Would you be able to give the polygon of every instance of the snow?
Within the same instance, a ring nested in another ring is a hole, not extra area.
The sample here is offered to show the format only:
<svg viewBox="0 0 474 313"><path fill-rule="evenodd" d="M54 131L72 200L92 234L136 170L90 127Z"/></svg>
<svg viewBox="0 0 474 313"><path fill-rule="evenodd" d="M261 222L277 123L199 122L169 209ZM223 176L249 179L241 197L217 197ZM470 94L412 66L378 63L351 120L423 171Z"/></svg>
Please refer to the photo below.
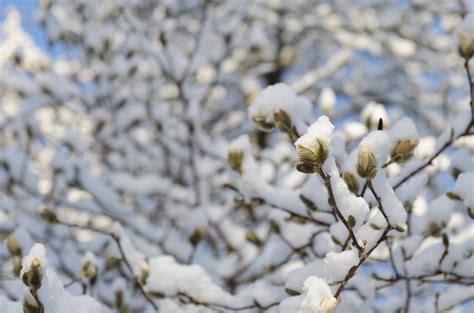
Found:
<svg viewBox="0 0 474 313"><path fill-rule="evenodd" d="M467 149L460 148L450 156L450 160L451 162L450 166L453 168L458 170L462 172L474 172L474 156L470 153L471 152Z"/></svg>
<svg viewBox="0 0 474 313"><path fill-rule="evenodd" d="M377 194L381 199L382 205L384 210L388 217L389 222L393 226L403 226L405 223L407 218L407 214L404 207L402 203L395 194L386 177L384 173L382 172L377 174L372 183L375 190Z"/></svg>
<svg viewBox="0 0 474 313"><path fill-rule="evenodd" d="M60 281L56 273L52 270L48 269L42 283L42 285L38 292L39 299L44 306L45 312L52 313L58 313L69 312L73 313L92 312L106 313L108 310L98 303L95 299L88 295L76 296L69 295L63 286L63 282Z"/></svg>
<svg viewBox="0 0 474 313"><path fill-rule="evenodd" d="M331 136L334 129L334 125L332 124L327 116L320 116L314 123L309 126L306 133L300 137L298 139L295 143L295 146L299 146L308 147L316 150L317 140L318 138L324 140L328 145L331 141Z"/></svg>
<svg viewBox="0 0 474 313"><path fill-rule="evenodd" d="M347 141L356 140L361 138L368 133L368 129L366 125L362 124L363 123L352 121L354 122L349 122L344 124L343 128L343 132L345 137Z"/></svg>
<svg viewBox="0 0 474 313"><path fill-rule="evenodd" d="M457 195L461 197L463 201L465 206L472 209L474 208L474 172L466 172L459 175L453 188L452 187L452 192Z"/></svg>
<svg viewBox="0 0 474 313"><path fill-rule="evenodd" d="M332 113L336 104L336 95L332 89L328 87L324 87L326 88L323 88L320 94L318 101L319 108L322 113L322 114L330 116Z"/></svg>
<svg viewBox="0 0 474 313"><path fill-rule="evenodd" d="M333 175L331 178L331 184L336 202L337 206L346 220L351 216L355 219L355 224L353 228L355 232L364 221L369 211L369 207L363 198L356 196L354 193L350 192L346 184L342 178L338 176Z"/></svg>
<svg viewBox="0 0 474 313"><path fill-rule="evenodd" d="M291 120L292 124L296 127L299 132L304 131L305 127L305 123L310 111L310 103L303 98L298 96L289 86L283 83L279 83L268 87L267 87L257 95L248 109L251 119L255 121L256 118L262 117L266 123L272 125L275 123L274 114L279 108L288 114Z"/></svg>
<svg viewBox="0 0 474 313"><path fill-rule="evenodd" d="M359 258L357 250L350 250L337 253L338 252L331 252L327 254L324 260L324 265L323 269L324 277L328 282L338 282L344 280L345 277L349 270L359 262Z"/></svg>
<svg viewBox="0 0 474 313"><path fill-rule="evenodd" d="M22 268L20 273L20 277L21 277L27 272L30 270L31 266L33 260L38 260L43 271L46 270L48 264L47 262L45 249L43 245L38 243L35 243L29 252L22 260Z"/></svg>
<svg viewBox="0 0 474 313"><path fill-rule="evenodd" d="M303 284L306 279L312 275L315 275L319 277L323 277L323 273L324 261L322 260L316 260L292 271L288 274L288 278L285 283L285 288L295 292L302 293L304 292L303 288Z"/></svg>
<svg viewBox="0 0 474 313"><path fill-rule="evenodd" d="M458 29L458 33L464 32L470 35L470 37L474 39L474 12L470 12L464 17L462 21L459 25Z"/></svg>
<svg viewBox="0 0 474 313"><path fill-rule="evenodd" d="M303 288L304 292L304 297L300 305L299 313L312 313L317 312L326 313L330 313L334 312L338 301L334 298L330 289L326 282L322 279L318 277L314 276L310 276L305 280Z"/></svg>
<svg viewBox="0 0 474 313"><path fill-rule="evenodd" d="M21 302L17 301L11 301L6 297L5 296L0 294L0 311L2 312L15 313L22 313L23 311L23 306Z"/></svg>
<svg viewBox="0 0 474 313"><path fill-rule="evenodd" d="M41 285L38 291L38 297L41 303L44 307L45 312L52 313L62 313L66 311L71 313L96 312L106 313L108 311L94 299L88 295L78 296L71 296L64 288L64 283L60 281L56 273L50 268L48 268L48 264L45 253L45 249L43 245L38 243L33 245L27 256L26 254L22 261L22 265L21 276L30 270L33 260L38 260L43 274L41 280Z"/></svg>
<svg viewBox="0 0 474 313"><path fill-rule="evenodd" d="M359 148L364 147L369 151L374 154L375 159L377 167L379 168L386 163L388 157L389 149L388 142L389 144L389 138L386 131L373 131L363 138L359 145Z"/></svg>

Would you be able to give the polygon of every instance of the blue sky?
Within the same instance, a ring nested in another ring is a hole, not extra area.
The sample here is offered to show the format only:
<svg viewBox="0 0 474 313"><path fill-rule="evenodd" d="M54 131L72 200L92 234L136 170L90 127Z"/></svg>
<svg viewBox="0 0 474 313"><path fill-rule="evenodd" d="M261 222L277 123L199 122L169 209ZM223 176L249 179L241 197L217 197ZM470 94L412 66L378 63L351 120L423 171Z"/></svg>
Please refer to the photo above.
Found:
<svg viewBox="0 0 474 313"><path fill-rule="evenodd" d="M30 33L33 38L38 44L41 48L48 49L47 38L45 33L39 26L35 20L34 14L37 8L37 0L0 0L0 23L3 22L4 16L4 10L8 7L12 5L16 7L20 11L22 18L22 23L25 30Z"/></svg>

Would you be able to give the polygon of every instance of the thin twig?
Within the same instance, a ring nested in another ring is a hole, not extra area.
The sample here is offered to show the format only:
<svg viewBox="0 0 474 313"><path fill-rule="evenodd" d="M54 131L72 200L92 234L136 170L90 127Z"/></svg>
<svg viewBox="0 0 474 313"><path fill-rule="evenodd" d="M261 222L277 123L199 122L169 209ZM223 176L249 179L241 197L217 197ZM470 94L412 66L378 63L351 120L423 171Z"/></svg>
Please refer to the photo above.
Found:
<svg viewBox="0 0 474 313"><path fill-rule="evenodd" d="M330 177L329 175L325 173L322 168L317 172L323 180L329 195L329 203L333 210L335 214L342 222L349 233L353 244L358 250L360 254L364 254L364 249L360 246L354 233L351 227L348 222L342 214L337 205L331 184Z"/></svg>

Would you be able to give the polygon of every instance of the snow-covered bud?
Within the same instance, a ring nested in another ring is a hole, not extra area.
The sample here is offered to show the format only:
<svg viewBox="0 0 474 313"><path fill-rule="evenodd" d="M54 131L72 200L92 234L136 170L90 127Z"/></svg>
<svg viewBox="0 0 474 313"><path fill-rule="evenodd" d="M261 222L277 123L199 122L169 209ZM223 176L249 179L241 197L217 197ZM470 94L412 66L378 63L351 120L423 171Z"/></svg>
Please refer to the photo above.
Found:
<svg viewBox="0 0 474 313"><path fill-rule="evenodd" d="M255 125L261 130L267 132L273 129L273 124L267 121L266 117L263 115L254 115L256 116L252 116L252 120Z"/></svg>
<svg viewBox="0 0 474 313"><path fill-rule="evenodd" d="M22 255L21 254L21 249L14 235L12 234L11 234L7 236L6 240L6 244L7 248L11 255L16 256Z"/></svg>
<svg viewBox="0 0 474 313"><path fill-rule="evenodd" d="M411 139L406 139L408 140L404 140L398 141L398 142L395 146L391 154L392 159L396 162L403 160L409 157L417 146L419 142L419 140Z"/></svg>
<svg viewBox="0 0 474 313"><path fill-rule="evenodd" d="M79 275L82 278L84 278L92 280L96 277L97 273L97 268L93 265L91 261L86 261L82 267Z"/></svg>
<svg viewBox="0 0 474 313"><path fill-rule="evenodd" d="M21 269L21 258L18 256L13 256L11 260L12 264L13 272L17 277L20 275Z"/></svg>
<svg viewBox="0 0 474 313"><path fill-rule="evenodd" d="M378 129L379 124L381 119L382 120L381 124L385 127L389 126L388 125L388 117L385 109L383 105L379 103L373 102L368 102L364 108L361 113L361 121L365 123L366 126L370 129Z"/></svg>
<svg viewBox="0 0 474 313"><path fill-rule="evenodd" d="M311 146L305 146L296 144L296 151L299 158L295 162L297 170L303 173L308 174L314 173L318 171L317 161L318 159L320 149L319 145Z"/></svg>
<svg viewBox="0 0 474 313"><path fill-rule="evenodd" d="M318 171L326 160L329 154L329 147L325 140L317 138L315 142L311 145L307 145L302 143L296 143L296 151L299 158L295 162L297 166L297 170L304 173L314 173Z"/></svg>
<svg viewBox="0 0 474 313"><path fill-rule="evenodd" d="M334 92L331 88L325 87L327 88L323 88L319 97L318 102L321 113L328 116L331 116L333 112L333 109L336 103L336 96Z"/></svg>
<svg viewBox="0 0 474 313"><path fill-rule="evenodd" d="M204 226L200 226L195 229L195 230L189 237L189 242L194 246L196 246L201 239L206 235L206 229Z"/></svg>
<svg viewBox="0 0 474 313"><path fill-rule="evenodd" d="M448 191L446 194L446 196L450 199L454 201L461 201L462 199L459 195L451 191Z"/></svg>
<svg viewBox="0 0 474 313"><path fill-rule="evenodd" d="M124 302L124 294L122 290L117 290L115 293L115 305L117 308L121 308L123 306Z"/></svg>
<svg viewBox="0 0 474 313"><path fill-rule="evenodd" d="M144 285L145 284L149 275L149 265L147 262L143 261L142 261L140 262L139 263L139 267L141 274L141 281Z"/></svg>
<svg viewBox="0 0 474 313"><path fill-rule="evenodd" d="M460 32L459 37L459 44L458 49L460 56L467 60L468 60L473 56L474 52L474 41L468 33L464 32Z"/></svg>
<svg viewBox="0 0 474 313"><path fill-rule="evenodd" d="M329 298L323 299L320 305L320 313L334 313L339 302L336 298L333 297Z"/></svg>
<svg viewBox="0 0 474 313"><path fill-rule="evenodd" d="M22 279L25 284L31 289L37 291L40 287L43 273L40 260L38 258L34 258L31 263L30 268L27 272L24 273Z"/></svg>
<svg viewBox="0 0 474 313"><path fill-rule="evenodd" d="M352 228L356 225L356 221L353 215L349 215L347 219L348 225Z"/></svg>
<svg viewBox="0 0 474 313"><path fill-rule="evenodd" d="M54 212L43 205L40 205L37 210L38 214L42 220L48 223L55 224L59 223L59 219L57 217L56 213L54 213Z"/></svg>
<svg viewBox="0 0 474 313"><path fill-rule="evenodd" d="M279 109L275 110L274 115L275 125L278 130L284 133L288 134L292 133L292 124L290 116L283 110L282 109Z"/></svg>
<svg viewBox="0 0 474 313"><path fill-rule="evenodd" d="M363 146L359 148L358 156L357 169L359 175L363 178L370 179L374 178L377 172L375 158L373 153L366 148L366 147Z"/></svg>
<svg viewBox="0 0 474 313"><path fill-rule="evenodd" d="M236 171L237 172L242 173L242 166L244 155L243 151L239 149L234 148L230 148L228 154L228 163L232 170Z"/></svg>
<svg viewBox="0 0 474 313"><path fill-rule="evenodd" d="M343 177L344 180L350 191L356 194L357 194L358 190L359 190L359 186L356 178L355 175L349 172L344 172Z"/></svg>
<svg viewBox="0 0 474 313"><path fill-rule="evenodd" d="M252 231L248 231L246 234L246 239L250 242L259 247L260 246L262 245L262 241L260 239L256 234L256 233Z"/></svg>
<svg viewBox="0 0 474 313"><path fill-rule="evenodd" d="M474 13L471 12L465 16L463 20L459 26L458 32L459 40L459 44L458 49L460 54L464 59L469 60L474 54Z"/></svg>

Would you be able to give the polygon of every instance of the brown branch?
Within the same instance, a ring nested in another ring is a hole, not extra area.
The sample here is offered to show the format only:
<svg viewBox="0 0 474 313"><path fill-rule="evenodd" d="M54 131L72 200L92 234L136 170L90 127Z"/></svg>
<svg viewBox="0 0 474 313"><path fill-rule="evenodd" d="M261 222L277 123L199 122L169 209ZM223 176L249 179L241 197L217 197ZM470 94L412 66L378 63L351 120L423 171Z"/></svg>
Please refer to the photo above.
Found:
<svg viewBox="0 0 474 313"><path fill-rule="evenodd" d="M424 163L418 167L406 176L396 184L393 187L394 190L398 188L404 183L413 177L424 169L432 163L443 151L449 147L458 139L468 134L470 129L473 125L473 121L471 118L471 121L463 132L454 138L452 138L448 141L431 157Z"/></svg>
<svg viewBox="0 0 474 313"><path fill-rule="evenodd" d="M378 204L378 207L380 211L384 217L386 221L389 228L391 228L392 227L388 217L383 207L381 199L376 192L370 179L366 183L368 187L374 196Z"/></svg>
<svg viewBox="0 0 474 313"><path fill-rule="evenodd" d="M351 268L346 276L342 282L339 286L334 296L336 298L338 298L349 281L355 274L360 266L363 265L370 255L386 238L386 236L390 230L390 228L386 228L375 245L366 253L363 253L360 259L358 264Z"/></svg>
<svg viewBox="0 0 474 313"><path fill-rule="evenodd" d="M449 147L458 139L464 136L472 134L470 132L471 127L474 125L474 83L472 79L472 75L470 71L469 65L469 61L467 58L464 63L464 66L469 85L470 100L471 114L471 121L463 132L456 137L451 139L447 142L429 159L409 174L396 184L393 188L395 189L399 188L402 184L420 172L425 168L431 164L432 164L433 160L437 158L443 151Z"/></svg>
<svg viewBox="0 0 474 313"><path fill-rule="evenodd" d="M330 177L328 174L327 175L321 167L318 172L324 183L328 192L329 197L328 201L333 210L334 214L340 219L346 228L351 238L353 244L358 250L360 255L364 253L364 249L360 246L354 233L351 227L348 222L342 214L337 205L331 184Z"/></svg>

